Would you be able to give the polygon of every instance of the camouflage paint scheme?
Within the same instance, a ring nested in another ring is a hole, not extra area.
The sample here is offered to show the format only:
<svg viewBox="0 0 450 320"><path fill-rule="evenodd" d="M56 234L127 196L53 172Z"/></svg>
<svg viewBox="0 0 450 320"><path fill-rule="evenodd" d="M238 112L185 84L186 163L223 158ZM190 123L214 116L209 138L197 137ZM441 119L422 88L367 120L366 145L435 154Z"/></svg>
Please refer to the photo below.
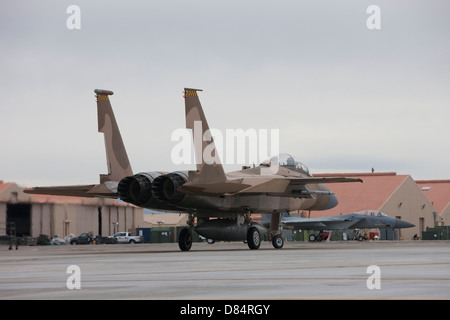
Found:
<svg viewBox="0 0 450 320"><path fill-rule="evenodd" d="M198 96L199 89L185 88L185 102L186 128L194 130L196 122L201 124L201 137L209 135L210 139L202 139L199 145L194 138L194 148L197 162L195 171L176 171L171 173L156 171L133 174L109 98L113 91L96 89L98 116L98 131L104 133L108 174L100 174L100 184L94 185L50 187L38 187L27 191L28 193L117 198L144 208L168 212L189 213L189 231L179 236L185 240L179 247L183 250L190 250L191 233L195 226L195 217L198 225L216 227L216 239L243 240L243 234L253 242L259 240L255 228L259 233L264 232L263 227L251 221L251 213L272 213L270 231L271 237L275 237L281 233L281 213L297 210L327 210L339 204L336 197L323 183L362 182L359 178L333 177L315 178L290 156L286 155L288 162L281 165L277 159L263 162L260 166L233 172L225 173L215 148L214 141L209 132L209 126ZM212 151L213 163L204 160L202 156L206 148ZM225 218L215 222L208 221L210 217ZM260 244L249 244L250 249L257 249ZM197 232L201 234L201 228L196 228ZM231 236L221 236L228 232ZM240 230L236 231L236 225Z"/></svg>

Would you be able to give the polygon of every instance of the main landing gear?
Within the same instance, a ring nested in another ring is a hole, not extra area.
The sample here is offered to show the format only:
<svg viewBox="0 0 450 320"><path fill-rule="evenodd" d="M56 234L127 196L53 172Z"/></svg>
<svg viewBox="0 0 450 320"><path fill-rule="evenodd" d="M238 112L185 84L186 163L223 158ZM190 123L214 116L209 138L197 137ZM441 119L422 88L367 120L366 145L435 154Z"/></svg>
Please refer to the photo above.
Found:
<svg viewBox="0 0 450 320"><path fill-rule="evenodd" d="M253 250L258 249L260 249L259 248L261 244L261 236L258 229L255 227L250 227L247 232L247 243L249 248Z"/></svg>
<svg viewBox="0 0 450 320"><path fill-rule="evenodd" d="M192 247L194 227L196 232L203 237L210 240L208 242L216 240L223 241L243 241L247 243L250 250L256 250L260 248L262 241L262 236L268 231L265 227L258 223L252 222L250 218L250 214L239 215L235 218L223 219L216 219L210 220L200 218L196 227L194 224L195 215L190 213L188 221L188 228L182 229L179 234L178 241L179 247L181 251L189 251ZM281 249L285 243L281 233L281 214L277 213L273 213L270 227L269 238L274 248Z"/></svg>
<svg viewBox="0 0 450 320"><path fill-rule="evenodd" d="M254 250L255 249L259 249L260 245L261 245L262 239L260 233L258 229L254 227L250 227L248 230L247 235L247 243L250 249ZM269 233L269 240L271 240L272 244L275 249L280 249L282 248L284 244L284 240L281 233Z"/></svg>
<svg viewBox="0 0 450 320"><path fill-rule="evenodd" d="M190 229L188 228L184 229L182 229L179 235L179 247L181 251L188 251L191 249L192 245L192 233Z"/></svg>
<svg viewBox="0 0 450 320"><path fill-rule="evenodd" d="M273 213L270 225L269 240L271 240L272 244L275 249L281 249L284 244L284 240L281 231L281 221L282 213ZM250 249L254 250L255 249L259 249L261 242L261 235L259 231L256 227L250 227L247 232L247 243Z"/></svg>
<svg viewBox="0 0 450 320"><path fill-rule="evenodd" d="M189 215L187 223L189 227L181 230L179 236L178 241L179 247L181 251L188 251L191 249L193 240L193 235L192 237L193 232L195 215L191 212Z"/></svg>

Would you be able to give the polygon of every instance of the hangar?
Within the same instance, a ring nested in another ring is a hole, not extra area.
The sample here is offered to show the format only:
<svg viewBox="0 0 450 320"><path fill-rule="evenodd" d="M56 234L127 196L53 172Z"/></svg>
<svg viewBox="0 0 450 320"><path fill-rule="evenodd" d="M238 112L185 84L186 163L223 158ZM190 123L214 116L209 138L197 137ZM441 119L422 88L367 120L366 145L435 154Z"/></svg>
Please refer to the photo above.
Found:
<svg viewBox="0 0 450 320"><path fill-rule="evenodd" d="M436 210L438 214L437 225L450 225L450 180L419 180L415 182L418 183L417 184Z"/></svg>
<svg viewBox="0 0 450 320"><path fill-rule="evenodd" d="M42 234L50 236L58 235L64 237L70 234L78 235L84 232L91 232L95 235L107 236L112 234L116 231L134 231L136 227L143 226L143 209L134 206L129 204L110 199L88 198L70 197L66 196L34 195L24 193L23 188L14 183L6 183L0 180L0 236L10 234L9 227L14 226L16 236L21 237L37 237Z"/></svg>
<svg viewBox="0 0 450 320"><path fill-rule="evenodd" d="M349 184L341 183L329 184L328 186L336 195L339 200L338 206L329 210L321 212L317 211L310 215L315 217L346 214L367 210L378 210L392 217L404 220L414 224L416 227L405 229L399 229L395 239L412 240L416 234L420 239L422 233L428 227L434 227L437 212L435 208L410 175L398 175L394 172L384 172L374 173L365 173L315 174L314 177L340 176L357 177L362 179L365 182L361 184Z"/></svg>

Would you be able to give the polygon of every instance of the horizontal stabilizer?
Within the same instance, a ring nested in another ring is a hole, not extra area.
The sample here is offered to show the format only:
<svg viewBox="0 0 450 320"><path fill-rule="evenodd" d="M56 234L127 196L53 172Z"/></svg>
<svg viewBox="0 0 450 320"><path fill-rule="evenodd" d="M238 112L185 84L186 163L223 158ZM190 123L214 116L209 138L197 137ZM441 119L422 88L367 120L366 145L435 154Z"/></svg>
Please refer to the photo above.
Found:
<svg viewBox="0 0 450 320"><path fill-rule="evenodd" d="M24 190L25 193L32 194L39 194L52 195L63 196L86 197L98 197L117 198L117 193L114 192L108 189L103 183L99 185L84 185L66 186L44 187L38 187Z"/></svg>

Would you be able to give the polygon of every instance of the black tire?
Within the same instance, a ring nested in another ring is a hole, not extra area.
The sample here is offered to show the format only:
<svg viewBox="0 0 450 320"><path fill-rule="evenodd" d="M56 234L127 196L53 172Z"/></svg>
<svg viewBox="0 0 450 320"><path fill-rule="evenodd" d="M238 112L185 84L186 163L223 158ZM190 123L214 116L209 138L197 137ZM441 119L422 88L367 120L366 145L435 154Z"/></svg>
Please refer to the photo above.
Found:
<svg viewBox="0 0 450 320"><path fill-rule="evenodd" d="M277 249L281 249L282 248L284 244L284 240L282 236L278 234L279 235L275 235L272 239L272 243L273 247Z"/></svg>
<svg viewBox="0 0 450 320"><path fill-rule="evenodd" d="M319 233L316 237L316 241L321 242L322 241L322 237Z"/></svg>
<svg viewBox="0 0 450 320"><path fill-rule="evenodd" d="M179 247L181 251L188 251L191 249L192 243L192 235L189 229L182 229L179 235Z"/></svg>
<svg viewBox="0 0 450 320"><path fill-rule="evenodd" d="M248 229L247 234L247 243L250 249L254 250L259 249L259 248L261 244L261 237L259 231L256 227L252 227Z"/></svg>
<svg viewBox="0 0 450 320"><path fill-rule="evenodd" d="M135 244L136 242L136 241L132 239L128 242L131 244Z"/></svg>
<svg viewBox="0 0 450 320"><path fill-rule="evenodd" d="M309 241L312 242L316 241L316 236L313 234L312 233L309 237Z"/></svg>

